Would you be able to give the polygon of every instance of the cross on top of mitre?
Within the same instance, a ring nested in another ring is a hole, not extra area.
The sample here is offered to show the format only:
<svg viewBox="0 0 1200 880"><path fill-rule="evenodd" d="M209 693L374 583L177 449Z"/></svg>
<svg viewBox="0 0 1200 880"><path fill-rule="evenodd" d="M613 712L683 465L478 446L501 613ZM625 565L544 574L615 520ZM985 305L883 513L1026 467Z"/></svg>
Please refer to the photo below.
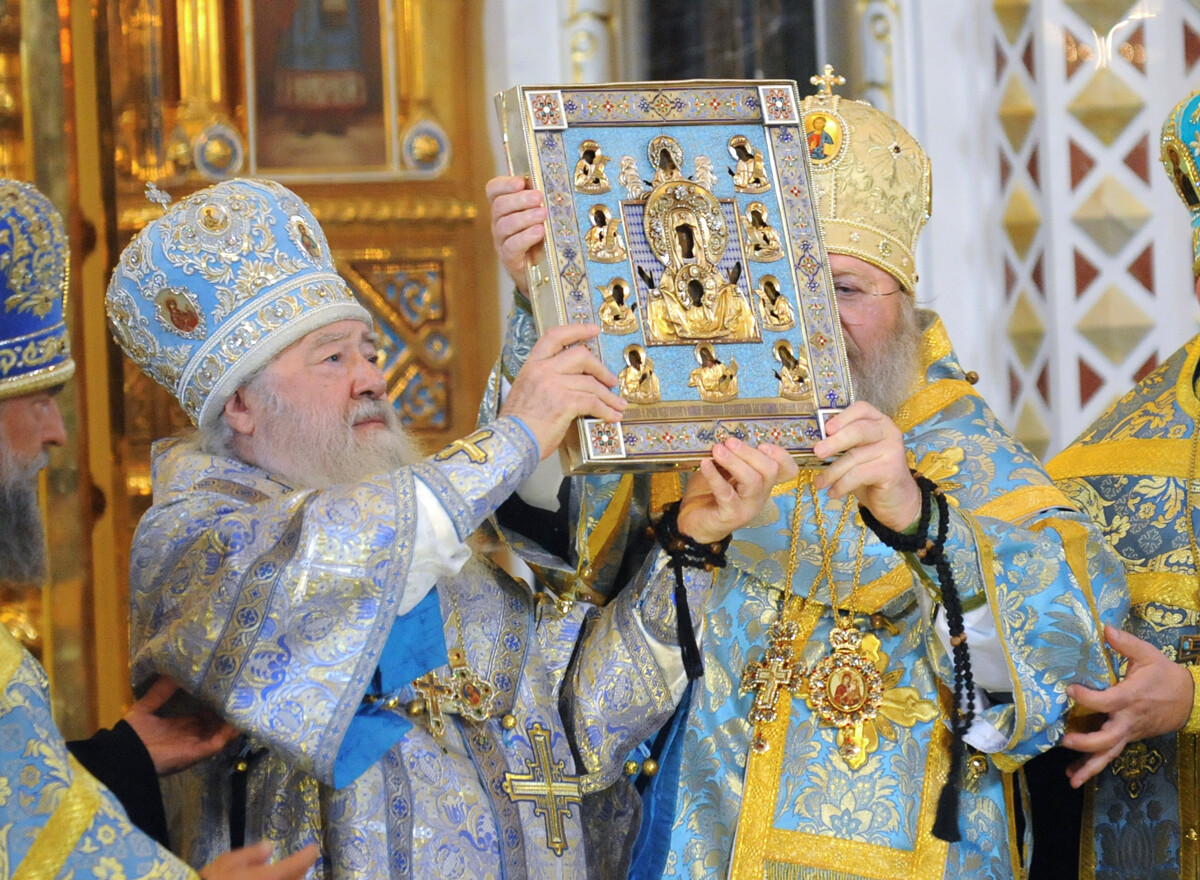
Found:
<svg viewBox="0 0 1200 880"><path fill-rule="evenodd" d="M810 78L810 83L822 89L821 95L830 96L833 94L831 87L844 85L846 81L843 76L835 74L833 66L829 64L825 64L821 75L815 75Z"/></svg>

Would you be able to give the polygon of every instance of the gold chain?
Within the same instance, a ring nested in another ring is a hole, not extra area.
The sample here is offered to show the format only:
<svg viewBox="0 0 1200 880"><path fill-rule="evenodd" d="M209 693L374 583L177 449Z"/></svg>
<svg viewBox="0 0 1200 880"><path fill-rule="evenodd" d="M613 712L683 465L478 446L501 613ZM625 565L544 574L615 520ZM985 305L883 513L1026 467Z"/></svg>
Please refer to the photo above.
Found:
<svg viewBox="0 0 1200 880"><path fill-rule="evenodd" d="M840 624L843 609L839 606L833 572L833 556L836 551L838 541L850 516L851 508L858 506L850 496L845 499L839 520L831 537L827 540L824 523L824 515L815 483L815 472L808 471L808 485L814 508L814 520L820 542L821 562L807 601L812 601L823 578L828 582L831 609L833 613L835 624ZM866 528L862 527L857 544L851 592L847 600L848 604L852 603L860 584L864 560ZM790 593L791 581L794 573L799 524L799 513L801 502L799 482L797 486L796 510L793 518L791 551L785 596Z"/></svg>

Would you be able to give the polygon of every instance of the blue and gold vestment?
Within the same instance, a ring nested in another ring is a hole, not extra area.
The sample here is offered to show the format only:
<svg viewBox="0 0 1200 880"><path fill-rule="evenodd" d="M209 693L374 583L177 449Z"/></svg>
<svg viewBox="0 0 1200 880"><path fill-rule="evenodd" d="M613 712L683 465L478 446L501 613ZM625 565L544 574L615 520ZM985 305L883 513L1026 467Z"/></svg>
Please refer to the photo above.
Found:
<svg viewBox="0 0 1200 880"><path fill-rule="evenodd" d="M195 873L131 824L115 797L71 757L51 715L47 678L39 664L4 628L0 627L0 854L0 877L29 878L67 877L135 880L139 878L193 878Z"/></svg>
<svg viewBox="0 0 1200 880"><path fill-rule="evenodd" d="M1126 569L1132 608L1125 629L1176 659L1181 637L1194 636L1200 623L1200 597L1195 545L1197 501L1188 484L1196 480L1197 420L1200 410L1195 384L1200 352L1200 337L1194 338L1126 394L1047 467L1064 491L1097 521ZM1194 708L1185 731L1133 743L1090 783L1086 798L1081 853L1081 876L1113 879L1131 877L1200 877L1200 788L1197 783L1200 764L1196 726L1199 712Z"/></svg>
<svg viewBox="0 0 1200 880"><path fill-rule="evenodd" d="M878 716L865 725L867 761L855 770L840 756L834 727L822 725L801 696L783 696L777 721L762 728L768 749L752 750L755 729L748 719L755 695L739 692L744 668L764 655L770 627L780 614L782 580L795 550L794 596L807 597L824 557L814 509L803 480L781 488L756 521L736 533L703 620L704 677L695 684L675 745L645 793L644 816L668 817L658 826L643 826L642 854L657 852L633 867L632 877L670 877L837 878L1009 878L1019 873L1010 776L1022 762L1052 746L1063 734L1067 707L1064 687L1073 681L1100 688L1111 682L1111 663L1101 641L1102 624L1123 622L1128 604L1119 566L1094 525L1055 488L1035 458L1010 436L966 380L939 318L921 311L925 331L922 355L926 381L896 415L915 466L945 489L951 504L947 550L967 612L991 610L977 626L996 629L990 641L968 626L978 685L990 699L966 739L989 756L975 759L973 779L962 781L961 843L948 844L931 836L935 807L946 773L950 737L946 721L954 675L945 644L931 625L937 604L936 579L913 558L898 556L868 532L863 547L860 586L851 602L857 627L880 639L876 663L885 686ZM830 654L830 595L822 584L810 607L799 667L808 668ZM840 604L850 596L863 524L850 514L831 560ZM513 373L527 347L531 323L514 309L501 367ZM605 498L620 499L619 479L590 478L592 526L605 523ZM844 506L820 493L824 533L833 535ZM994 658L989 678L983 654Z"/></svg>
<svg viewBox="0 0 1200 880"><path fill-rule="evenodd" d="M503 418L417 465L323 491L295 491L256 467L201 452L186 440L161 446L155 456L155 503L138 528L132 566L134 681L165 671L246 733L252 745L266 749L248 760L246 838L268 837L290 852L314 840L323 848L315 875L328 878L465 876L475 878L586 877L580 800L617 780L626 752L669 718L678 693L656 658L678 650L648 639L641 606L658 607L673 584L661 574L594 617L583 602L562 610L479 558L436 584L433 616L397 612L413 556L416 482L432 491L464 541L533 467L538 455L532 439L515 420ZM182 775L165 793L183 851L192 863L203 863L228 845L229 761L214 760ZM429 694L424 715L406 714L418 696L410 676L396 677L392 655L414 652L443 683L454 680L453 664L464 665L494 689L489 717L479 722L446 713L444 731L435 734ZM441 653L419 648L436 626ZM698 574L695 589L705 593L713 578Z"/></svg>

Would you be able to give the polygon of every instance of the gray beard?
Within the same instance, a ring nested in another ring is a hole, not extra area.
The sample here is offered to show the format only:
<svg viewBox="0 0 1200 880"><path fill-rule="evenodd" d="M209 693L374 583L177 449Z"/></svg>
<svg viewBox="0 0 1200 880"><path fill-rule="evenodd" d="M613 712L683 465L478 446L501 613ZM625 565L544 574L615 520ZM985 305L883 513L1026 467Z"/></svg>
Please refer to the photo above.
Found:
<svg viewBox="0 0 1200 880"><path fill-rule="evenodd" d="M403 429L390 402L386 400L364 400L357 403L347 421L336 414L319 413L293 406L271 390L268 380L264 389L264 404L267 414L263 421L259 460L255 464L284 479L297 488L322 489L337 485L358 482L370 476L417 463L424 457L416 440ZM354 422L381 416L386 422L386 431L374 431L366 439L355 435Z"/></svg>
<svg viewBox="0 0 1200 880"><path fill-rule="evenodd" d="M0 444L0 583L40 584L45 581L47 570L44 533L38 494L38 473L48 463L45 452L25 467L18 466L7 447Z"/></svg>
<svg viewBox="0 0 1200 880"><path fill-rule="evenodd" d="M888 417L894 419L903 403L914 391L920 378L920 356L922 337L915 306L907 294L900 293L905 297L894 334L880 347L870 352L863 352L848 334L843 334L856 397L871 404Z"/></svg>

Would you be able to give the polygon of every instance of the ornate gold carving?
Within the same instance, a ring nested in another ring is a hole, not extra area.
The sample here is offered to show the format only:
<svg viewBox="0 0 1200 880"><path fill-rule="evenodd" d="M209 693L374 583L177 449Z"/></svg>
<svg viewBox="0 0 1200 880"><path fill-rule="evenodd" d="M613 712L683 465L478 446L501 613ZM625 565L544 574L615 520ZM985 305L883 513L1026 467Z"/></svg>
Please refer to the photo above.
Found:
<svg viewBox="0 0 1200 880"><path fill-rule="evenodd" d="M727 365L718 359L713 346L707 343L701 343L695 347L696 358L700 365L689 374L689 387L696 388L701 399L710 402L726 402L736 399L738 395L737 373L739 369L735 358Z"/></svg>
<svg viewBox="0 0 1200 880"><path fill-rule="evenodd" d="M654 371L653 361L647 355L644 348L636 343L625 348L624 359L627 366L622 369L618 377L618 393L631 403L647 405L661 401L661 392L658 378Z"/></svg>

